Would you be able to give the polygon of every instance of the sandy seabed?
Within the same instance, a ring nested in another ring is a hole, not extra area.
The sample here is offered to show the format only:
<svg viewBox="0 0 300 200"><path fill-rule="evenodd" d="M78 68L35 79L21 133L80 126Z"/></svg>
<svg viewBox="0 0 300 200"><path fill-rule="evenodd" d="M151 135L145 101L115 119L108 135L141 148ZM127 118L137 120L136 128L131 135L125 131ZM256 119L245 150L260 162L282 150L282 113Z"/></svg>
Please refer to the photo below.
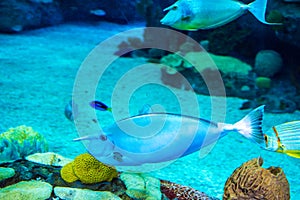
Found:
<svg viewBox="0 0 300 200"><path fill-rule="evenodd" d="M50 150L71 158L86 151L83 145L79 142L73 142L72 139L77 138L78 134L73 123L67 120L64 114L64 107L72 97L73 86L76 75L81 64L91 50L104 40L120 32L141 26L137 25L125 26L102 22L94 24L68 24L11 35L0 34L0 120L0 132L4 131L11 127L15 127L24 124L43 134L49 143ZM208 153L201 154L201 159L198 152L177 160L168 166L152 173L157 177L193 187L214 196L221 198L225 181L236 168L246 161L259 156L264 159L264 167L277 166L282 167L290 183L291 199L300 199L299 177L300 169L300 161L287 156L262 150L257 146L241 136L236 134L230 134L217 142L213 149ZM127 95L125 84L119 93L114 91L115 85L122 75L133 69L146 63L145 59L139 58L120 58L113 62L99 83L96 94L96 98L113 105L114 113L113 118L111 113L98 113L98 119L103 126L109 125L115 119L135 114L146 104L153 104L162 105L156 109L176 113L180 112L179 103L184 104L190 101L191 92L175 89L170 92L159 86L160 82L160 73L156 70L144 74L145 80L151 80L157 84L146 86L134 92L125 106L123 97ZM235 123L251 110L238 110L244 100L236 98L213 98L213 102L221 100L227 104L223 107L227 110L225 121L229 123ZM291 114L275 114L265 113L263 127L265 131L274 125L290 121L299 120L300 112L297 111ZM212 99L208 96L197 95L201 117L210 119ZM195 107L188 107L184 114L194 113ZM128 81L134 82L137 77L129 77ZM106 55L99 55L100 59L104 59ZM140 32L136 36L141 37ZM114 101L110 101L113 96Z"/></svg>

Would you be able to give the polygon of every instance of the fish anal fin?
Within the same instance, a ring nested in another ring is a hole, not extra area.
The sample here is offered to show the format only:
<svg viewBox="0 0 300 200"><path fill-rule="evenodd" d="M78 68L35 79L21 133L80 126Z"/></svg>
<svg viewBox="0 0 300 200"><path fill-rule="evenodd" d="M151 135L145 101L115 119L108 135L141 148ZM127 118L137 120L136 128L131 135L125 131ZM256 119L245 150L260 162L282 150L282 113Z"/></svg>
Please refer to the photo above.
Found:
<svg viewBox="0 0 300 200"><path fill-rule="evenodd" d="M203 158L211 152L213 148L216 144L216 142L215 142L211 144L201 148L199 151L198 155L201 160Z"/></svg>
<svg viewBox="0 0 300 200"><path fill-rule="evenodd" d="M291 157L298 158L300 158L300 150L285 150L279 149L277 150L276 151L276 152L285 154Z"/></svg>

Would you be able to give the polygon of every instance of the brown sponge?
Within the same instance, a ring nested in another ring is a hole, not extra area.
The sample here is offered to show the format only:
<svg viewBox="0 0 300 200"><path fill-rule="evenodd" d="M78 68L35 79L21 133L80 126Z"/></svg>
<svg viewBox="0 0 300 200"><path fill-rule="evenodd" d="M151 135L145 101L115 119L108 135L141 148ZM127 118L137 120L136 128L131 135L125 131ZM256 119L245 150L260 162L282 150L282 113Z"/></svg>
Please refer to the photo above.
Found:
<svg viewBox="0 0 300 200"><path fill-rule="evenodd" d="M255 199L260 200L262 199L267 200L282 199L286 200L290 199L290 193L289 184L284 173L282 169L278 167L270 167L266 169L261 167L263 163L263 158L255 158L245 163L234 171L230 177L226 181L224 189L223 199L228 199L233 200L240 199L238 200Z"/></svg>

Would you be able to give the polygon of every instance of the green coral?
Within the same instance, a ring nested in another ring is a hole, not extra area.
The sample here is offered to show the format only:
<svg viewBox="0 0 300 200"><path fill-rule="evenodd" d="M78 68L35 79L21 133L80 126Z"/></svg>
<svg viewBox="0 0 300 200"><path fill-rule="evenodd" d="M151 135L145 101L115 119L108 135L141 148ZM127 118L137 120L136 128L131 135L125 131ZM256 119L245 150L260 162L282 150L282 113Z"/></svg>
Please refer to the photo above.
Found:
<svg viewBox="0 0 300 200"><path fill-rule="evenodd" d="M181 71L185 69L185 68L189 68L193 67L190 63L186 61L183 57L177 54L168 54L160 59L160 63L164 65L165 68L166 66L166 71L170 74L174 74L178 71Z"/></svg>
<svg viewBox="0 0 300 200"><path fill-rule="evenodd" d="M44 152L48 151L48 145L44 137L39 133L33 130L32 127L28 127L28 126L23 125L13 128L11 128L7 131L1 134L0 135L0 158L1 162L13 161L14 160L18 159L23 158L28 155L39 152Z"/></svg>
<svg viewBox="0 0 300 200"><path fill-rule="evenodd" d="M267 89L271 88L271 79L267 77L257 77L255 80L256 86L259 88L263 89Z"/></svg>
<svg viewBox="0 0 300 200"><path fill-rule="evenodd" d="M284 26L283 24L285 23L285 19L283 15L280 11L276 10L271 10L273 11L270 11L266 17L266 21L272 23L280 23L283 25L272 26L272 29L276 31L282 31L284 30Z"/></svg>
<svg viewBox="0 0 300 200"><path fill-rule="evenodd" d="M211 54L210 55L210 56L215 63L217 68L224 74L226 75L233 76L237 75L238 76L246 76L252 69L252 68L249 64L245 63L238 59L233 57L227 56L222 56Z"/></svg>
<svg viewBox="0 0 300 200"><path fill-rule="evenodd" d="M213 69L211 70L217 69L225 75L232 77L237 76L246 76L252 69L252 67L236 58L228 56L222 56L204 52L200 51L201 52L189 52L183 57L176 54L170 54L164 57L159 61L163 64L170 67L171 70L167 68L167 73L174 74L172 70L177 71L181 71L185 69L194 67L195 72L201 72L207 69Z"/></svg>
<svg viewBox="0 0 300 200"><path fill-rule="evenodd" d="M74 160L74 161L64 166L61 170L61 177L67 182L73 182L77 180L79 180L83 183L88 184L92 184L107 181L111 182L110 181L118 176L118 173L114 167L107 166L96 159L91 155L87 153L77 156Z"/></svg>
<svg viewBox="0 0 300 200"><path fill-rule="evenodd" d="M281 12L277 10L274 10L270 11L268 15L266 17L267 22L272 23L283 23L284 21L284 17L281 13Z"/></svg>

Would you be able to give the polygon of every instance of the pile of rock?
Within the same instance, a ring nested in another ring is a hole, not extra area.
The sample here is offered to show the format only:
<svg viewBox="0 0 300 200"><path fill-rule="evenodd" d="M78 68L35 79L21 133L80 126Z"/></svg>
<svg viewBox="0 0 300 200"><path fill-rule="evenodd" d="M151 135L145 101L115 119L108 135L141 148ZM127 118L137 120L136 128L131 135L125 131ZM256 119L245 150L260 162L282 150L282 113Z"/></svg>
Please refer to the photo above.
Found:
<svg viewBox="0 0 300 200"><path fill-rule="evenodd" d="M89 20L95 20L104 19L110 21L121 23L127 23L135 19L142 18L135 11L136 4L137 0L129 1L123 1L113 0L109 1L101 0L93 1L95 0L88 0L84 1L78 0L71 1L63 0L64 1L56 0L2 0L0 3L0 32L19 32L23 30L48 26L59 24L68 21L80 20L84 21Z"/></svg>

